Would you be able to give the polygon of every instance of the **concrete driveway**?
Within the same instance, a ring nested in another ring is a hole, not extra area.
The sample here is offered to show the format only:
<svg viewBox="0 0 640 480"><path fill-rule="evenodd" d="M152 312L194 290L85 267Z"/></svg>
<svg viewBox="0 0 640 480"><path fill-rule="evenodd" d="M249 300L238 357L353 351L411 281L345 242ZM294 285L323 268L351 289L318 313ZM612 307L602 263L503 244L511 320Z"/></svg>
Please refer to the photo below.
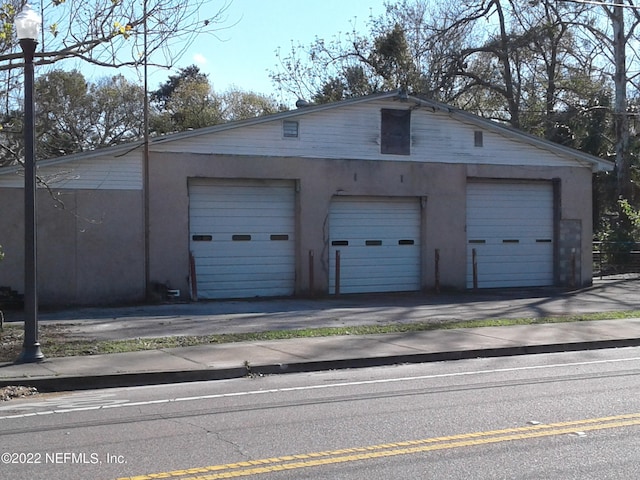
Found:
<svg viewBox="0 0 640 480"><path fill-rule="evenodd" d="M181 303L103 308L83 308L40 312L40 323L63 323L70 334L102 340L187 335L252 332L271 330L403 323L459 321L494 318L539 317L625 310L640 310L640 279L636 276L593 281L593 287L573 292L567 292L550 289L521 289L433 294L360 295L315 299L270 299ZM6 321L22 321L21 312L6 312Z"/></svg>

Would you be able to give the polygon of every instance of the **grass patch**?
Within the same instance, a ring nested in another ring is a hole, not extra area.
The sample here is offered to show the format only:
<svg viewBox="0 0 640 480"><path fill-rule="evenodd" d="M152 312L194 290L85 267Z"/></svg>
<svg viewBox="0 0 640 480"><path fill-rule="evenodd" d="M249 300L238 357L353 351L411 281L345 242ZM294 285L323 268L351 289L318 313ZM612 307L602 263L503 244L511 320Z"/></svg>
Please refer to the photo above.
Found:
<svg viewBox="0 0 640 480"><path fill-rule="evenodd" d="M535 318L505 318L465 321L427 322L409 323L403 324L367 325L347 327L315 328L293 330L279 330L250 333L218 334L199 336L175 336L155 338L140 338L112 341L99 341L69 337L63 325L59 324L40 325L39 338L45 357L78 356L130 352L201 345L240 342L350 335L363 335L418 332L459 328L469 328L575 322L614 319L640 318L640 310L632 310L563 316L558 316ZM0 331L0 361L5 362L15 361L21 351L23 338L23 324L5 324L4 329Z"/></svg>

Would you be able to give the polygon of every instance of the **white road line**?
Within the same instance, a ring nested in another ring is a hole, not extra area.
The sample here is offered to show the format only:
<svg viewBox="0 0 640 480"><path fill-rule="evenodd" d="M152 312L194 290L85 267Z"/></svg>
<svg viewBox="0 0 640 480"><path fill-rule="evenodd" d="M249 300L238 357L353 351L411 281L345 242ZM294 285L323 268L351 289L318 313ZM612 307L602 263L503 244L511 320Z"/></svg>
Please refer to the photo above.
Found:
<svg viewBox="0 0 640 480"><path fill-rule="evenodd" d="M259 395L338 388L404 382L442 378L449 378L512 372L550 369L630 362L640 362L640 357L622 359L600 360L544 365L504 368L440 374L425 375L384 379L326 384L247 391L174 398L134 402L118 401L127 403L114 403L74 408L57 409L45 411L24 413L4 416L0 416L0 420L17 419L45 415L112 409L128 407L135 407L193 401L250 396ZM8 404L7 408L11 408Z"/></svg>

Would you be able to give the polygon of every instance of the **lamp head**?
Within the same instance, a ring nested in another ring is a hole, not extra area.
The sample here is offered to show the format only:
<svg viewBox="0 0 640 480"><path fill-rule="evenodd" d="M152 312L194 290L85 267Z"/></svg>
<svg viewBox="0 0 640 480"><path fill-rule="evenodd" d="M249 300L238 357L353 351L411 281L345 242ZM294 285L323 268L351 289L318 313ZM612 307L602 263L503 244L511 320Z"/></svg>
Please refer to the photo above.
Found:
<svg viewBox="0 0 640 480"><path fill-rule="evenodd" d="M19 40L26 40L28 39L36 41L38 39L42 22L42 19L38 13L32 9L33 8L28 4L15 16L14 20L17 36Z"/></svg>

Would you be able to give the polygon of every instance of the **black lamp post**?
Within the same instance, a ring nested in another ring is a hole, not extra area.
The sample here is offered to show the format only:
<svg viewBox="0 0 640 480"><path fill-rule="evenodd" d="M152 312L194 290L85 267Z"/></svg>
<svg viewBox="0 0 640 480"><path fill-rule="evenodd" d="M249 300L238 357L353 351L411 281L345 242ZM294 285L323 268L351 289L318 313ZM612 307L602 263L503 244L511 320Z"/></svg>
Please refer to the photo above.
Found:
<svg viewBox="0 0 640 480"><path fill-rule="evenodd" d="M37 362L44 359L38 339L38 308L37 285L37 226L36 191L35 140L34 111L34 68L33 61L42 21L40 15L27 4L14 20L18 39L23 52L25 64L24 69L24 140L25 156L24 160L25 198L25 246L24 311L25 316L23 349L17 361L23 363Z"/></svg>

